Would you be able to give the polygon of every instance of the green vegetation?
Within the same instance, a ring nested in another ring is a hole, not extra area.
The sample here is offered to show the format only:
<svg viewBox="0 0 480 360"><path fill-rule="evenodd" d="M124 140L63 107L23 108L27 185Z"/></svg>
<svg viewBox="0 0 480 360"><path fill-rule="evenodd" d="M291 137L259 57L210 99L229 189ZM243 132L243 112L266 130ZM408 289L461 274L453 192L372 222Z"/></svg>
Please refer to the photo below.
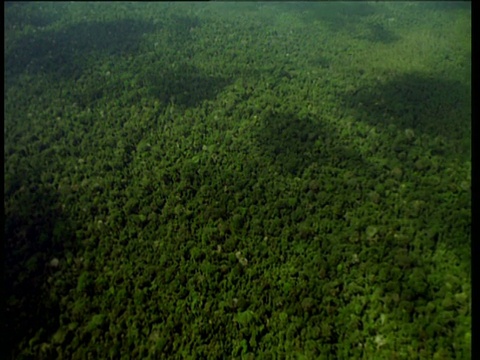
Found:
<svg viewBox="0 0 480 360"><path fill-rule="evenodd" d="M144 3L47 3L5 4L4 210L5 214L5 337L8 359L159 359L163 358L222 359L294 358L303 359L470 359L471 345L470 227L471 223L470 82L470 7L411 3Z"/></svg>

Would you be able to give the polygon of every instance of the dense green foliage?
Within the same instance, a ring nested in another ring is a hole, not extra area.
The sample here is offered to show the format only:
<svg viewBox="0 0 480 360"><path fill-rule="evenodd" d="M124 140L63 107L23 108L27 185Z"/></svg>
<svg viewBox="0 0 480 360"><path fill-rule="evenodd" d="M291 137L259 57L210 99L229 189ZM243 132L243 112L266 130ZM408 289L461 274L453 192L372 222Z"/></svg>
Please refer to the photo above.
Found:
<svg viewBox="0 0 480 360"><path fill-rule="evenodd" d="M310 359L469 359L471 346L470 225L470 11L466 7L382 3L266 4L72 3L11 4L5 7L5 122L4 129L5 291L6 358L25 359L287 358Z"/></svg>

